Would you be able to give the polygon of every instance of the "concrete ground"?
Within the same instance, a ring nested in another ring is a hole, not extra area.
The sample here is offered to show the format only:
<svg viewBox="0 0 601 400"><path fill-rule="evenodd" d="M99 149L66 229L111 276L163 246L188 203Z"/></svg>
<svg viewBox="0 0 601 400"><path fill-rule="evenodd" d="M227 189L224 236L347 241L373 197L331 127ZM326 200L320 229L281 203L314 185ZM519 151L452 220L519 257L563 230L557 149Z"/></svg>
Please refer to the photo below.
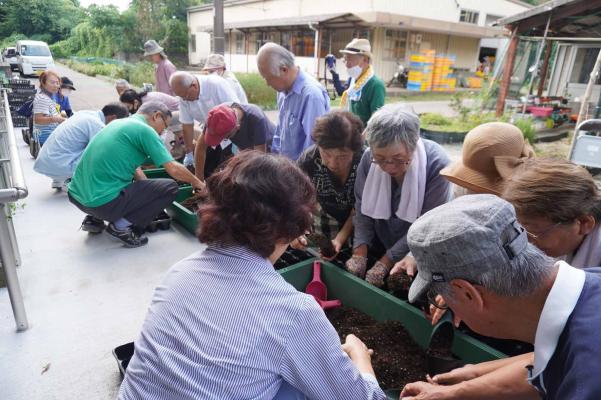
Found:
<svg viewBox="0 0 601 400"><path fill-rule="evenodd" d="M115 398L121 380L111 352L114 347L133 340L137 337L154 289L167 269L174 263L202 247L195 238L175 224L168 231L149 234L149 245L136 249L126 249L103 234L90 235L78 230L84 215L69 202L65 193L50 189L50 179L33 172L33 161L28 152L28 147L16 132L29 194L13 217L23 262L18 272L30 325L29 330L17 334L6 288L0 290L0 400L63 400L78 399L95 400ZM117 100L116 92L110 83L58 66L59 72L73 80L77 89L70 98L74 110L99 109L106 103ZM430 105L420 102L419 106L436 110L449 105L438 102ZM456 159L460 153L460 146L447 147L451 158ZM277 118L277 113L269 113L271 118Z"/></svg>

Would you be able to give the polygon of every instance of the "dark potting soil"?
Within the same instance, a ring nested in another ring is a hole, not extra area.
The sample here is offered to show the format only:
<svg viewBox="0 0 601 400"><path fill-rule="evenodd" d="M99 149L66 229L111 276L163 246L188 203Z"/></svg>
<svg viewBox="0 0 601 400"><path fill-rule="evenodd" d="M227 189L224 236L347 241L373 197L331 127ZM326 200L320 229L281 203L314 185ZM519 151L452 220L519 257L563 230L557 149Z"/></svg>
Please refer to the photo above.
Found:
<svg viewBox="0 0 601 400"><path fill-rule="evenodd" d="M326 311L326 315L340 336L342 342L347 334L353 334L363 341L374 353L371 359L380 387L387 389L402 388L405 384L417 381L424 380L427 373L426 364L426 352L416 344L399 321L391 321L379 322L367 315L355 309L348 307L340 307Z"/></svg>
<svg viewBox="0 0 601 400"><path fill-rule="evenodd" d="M199 206L203 203L207 196L203 193L196 193L191 196L180 203L181 205L189 210L195 214L198 210Z"/></svg>

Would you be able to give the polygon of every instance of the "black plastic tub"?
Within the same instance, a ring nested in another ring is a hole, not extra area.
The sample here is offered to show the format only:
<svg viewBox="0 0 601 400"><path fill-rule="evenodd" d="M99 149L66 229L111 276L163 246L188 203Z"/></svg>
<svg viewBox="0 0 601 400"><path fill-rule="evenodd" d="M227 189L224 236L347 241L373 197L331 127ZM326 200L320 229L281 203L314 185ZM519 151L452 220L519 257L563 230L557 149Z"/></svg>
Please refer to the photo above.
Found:
<svg viewBox="0 0 601 400"><path fill-rule="evenodd" d="M124 376L129 363L134 354L134 342L130 342L123 345L116 347L112 352L117 362L120 373L122 377Z"/></svg>

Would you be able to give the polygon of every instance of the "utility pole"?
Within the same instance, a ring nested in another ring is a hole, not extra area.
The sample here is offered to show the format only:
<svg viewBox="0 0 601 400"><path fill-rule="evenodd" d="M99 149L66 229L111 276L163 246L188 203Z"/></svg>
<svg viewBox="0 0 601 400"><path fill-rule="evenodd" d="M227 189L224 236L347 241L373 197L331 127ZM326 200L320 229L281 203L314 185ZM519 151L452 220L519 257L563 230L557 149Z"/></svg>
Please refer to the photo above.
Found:
<svg viewBox="0 0 601 400"><path fill-rule="evenodd" d="M215 53L224 55L225 49L224 24L224 0L214 0L214 16L213 39L213 52Z"/></svg>

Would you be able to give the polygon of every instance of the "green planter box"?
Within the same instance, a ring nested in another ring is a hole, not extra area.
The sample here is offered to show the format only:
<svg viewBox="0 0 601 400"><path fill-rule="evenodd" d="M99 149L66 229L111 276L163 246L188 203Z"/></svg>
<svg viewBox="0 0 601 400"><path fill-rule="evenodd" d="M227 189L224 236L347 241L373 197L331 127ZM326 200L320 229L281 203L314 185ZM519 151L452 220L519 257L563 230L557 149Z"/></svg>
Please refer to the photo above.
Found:
<svg viewBox="0 0 601 400"><path fill-rule="evenodd" d="M174 202L167 208L167 212L173 219L183 226L187 230L195 236L198 225L198 216L180 204L182 202L191 196L193 190L191 186L184 186L179 189L178 194Z"/></svg>
<svg viewBox="0 0 601 400"><path fill-rule="evenodd" d="M149 169L143 170L144 174L146 175L148 179L167 178L172 179L167 173L165 169L166 168L152 168L154 169Z"/></svg>
<svg viewBox="0 0 601 400"><path fill-rule="evenodd" d="M371 285L340 268L326 262L322 262L322 279L327 285L329 299L340 299L344 305L352 307L380 321L391 320L396 320L400 321L415 341L423 348L427 348L432 331L431 323L423 315L421 311L384 291ZM452 349L453 353L467 363L476 363L498 359L506 357L506 355L479 341L461 332L456 331ZM312 266L313 258L280 270L281 275L298 290L303 291L312 278Z"/></svg>

